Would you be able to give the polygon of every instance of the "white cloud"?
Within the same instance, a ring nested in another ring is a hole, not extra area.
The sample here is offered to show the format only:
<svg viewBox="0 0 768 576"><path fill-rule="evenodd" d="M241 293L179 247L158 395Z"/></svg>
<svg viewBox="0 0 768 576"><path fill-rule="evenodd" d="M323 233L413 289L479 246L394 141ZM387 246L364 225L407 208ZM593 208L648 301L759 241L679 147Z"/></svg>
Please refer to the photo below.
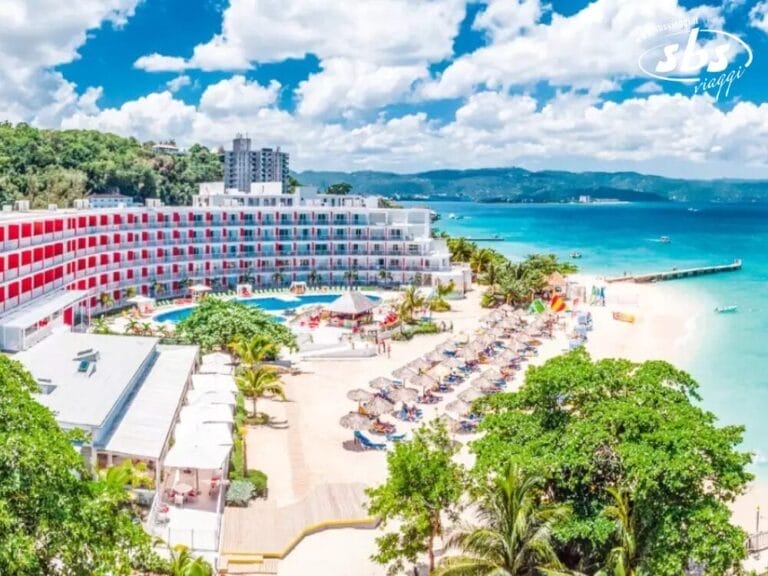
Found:
<svg viewBox="0 0 768 576"><path fill-rule="evenodd" d="M473 29L485 31L494 42L506 41L533 27L541 17L543 10L540 0L487 0L487 7L477 15L473 23Z"/></svg>
<svg viewBox="0 0 768 576"><path fill-rule="evenodd" d="M387 66L343 58L332 58L323 62L321 72L310 76L308 80L301 82L296 92L300 99L299 111L302 115L313 116L325 116L344 109L362 109L380 107L396 101L401 101L410 91L415 81L427 78L429 74L426 65L407 65Z"/></svg>
<svg viewBox="0 0 768 576"><path fill-rule="evenodd" d="M202 95L200 102L200 110L212 116L235 116L246 115L253 111L273 104L277 99L281 86L279 82L272 80L268 86L263 86L255 81L250 83L243 75L237 75L208 86Z"/></svg>
<svg viewBox="0 0 768 576"><path fill-rule="evenodd" d="M186 75L180 75L166 83L166 87L173 93L177 92L183 87L191 85L192 82L190 77Z"/></svg>
<svg viewBox="0 0 768 576"><path fill-rule="evenodd" d="M87 31L99 27L105 22L119 27L131 16L139 0L80 0L75 3L52 0L3 0L0 4L0 118L13 121L28 121L47 126L56 126L61 117L76 110L79 104L75 86L52 68L72 61L78 57L77 50L86 40Z"/></svg>
<svg viewBox="0 0 768 576"><path fill-rule="evenodd" d="M641 84L634 89L635 94L650 94L663 92L663 88L660 84L654 81L648 81Z"/></svg>
<svg viewBox="0 0 768 576"><path fill-rule="evenodd" d="M752 26L759 29L768 34L768 1L763 1L759 2L751 9L749 14L751 27Z"/></svg>
<svg viewBox="0 0 768 576"><path fill-rule="evenodd" d="M465 0L356 0L352 2L321 2L317 0L232 0L223 15L222 32L203 44L196 46L190 59L154 54L140 58L135 66L151 71L179 70L193 67L208 71L249 69L256 62L277 62L312 54L320 58L322 70L303 82L297 93L303 114L340 116L351 110L382 105L401 100L409 94L414 83L427 77L429 64L452 56L453 41L465 12Z"/></svg>
<svg viewBox="0 0 768 576"><path fill-rule="evenodd" d="M171 57L153 53L153 54L142 56L134 62L134 67L149 72L180 72L185 70L189 67L184 59L180 57Z"/></svg>
<svg viewBox="0 0 768 576"><path fill-rule="evenodd" d="M679 6L676 0L646 0L642 2L628 2L624 0L597 0L569 17L553 13L549 24L532 24L541 12L537 2L525 1L520 12L511 10L507 4L488 15L495 3L479 15L475 25L487 31L493 40L490 44L455 60L436 81L423 86L421 93L425 98L452 98L470 95L479 85L494 89L546 81L556 86L588 87L605 79L636 77L639 73L637 62L647 40L657 32L657 27L670 22L701 19L716 24L723 22L718 9L706 5L687 11ZM525 27L525 34L504 34L506 22L511 22L510 29Z"/></svg>

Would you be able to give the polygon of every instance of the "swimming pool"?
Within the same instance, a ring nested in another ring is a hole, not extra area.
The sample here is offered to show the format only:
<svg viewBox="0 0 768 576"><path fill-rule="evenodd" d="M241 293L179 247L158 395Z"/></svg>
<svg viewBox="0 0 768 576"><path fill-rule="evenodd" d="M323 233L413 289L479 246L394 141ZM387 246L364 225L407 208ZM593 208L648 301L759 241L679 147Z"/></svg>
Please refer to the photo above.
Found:
<svg viewBox="0 0 768 576"><path fill-rule="evenodd" d="M296 296L288 295L284 297L259 297L237 300L247 306L258 307L274 315L277 322L285 322L285 318L279 314L283 311L307 305L329 303L337 299L341 294L334 293L330 294L313 294ZM175 324L185 319L192 313L194 306L185 307L161 313L153 317L154 321L159 323L170 322ZM365 295L375 302L379 302L381 298L371 295Z"/></svg>

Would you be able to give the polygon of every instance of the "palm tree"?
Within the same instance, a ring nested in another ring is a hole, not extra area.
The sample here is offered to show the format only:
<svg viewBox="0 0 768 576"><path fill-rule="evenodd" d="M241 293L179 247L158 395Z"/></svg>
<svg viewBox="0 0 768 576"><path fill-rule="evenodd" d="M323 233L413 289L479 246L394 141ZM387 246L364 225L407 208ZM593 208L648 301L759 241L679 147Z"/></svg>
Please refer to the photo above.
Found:
<svg viewBox="0 0 768 576"><path fill-rule="evenodd" d="M523 474L520 469L508 463L502 473L493 480L480 501L478 515L482 522L481 526L464 526L449 537L448 546L461 549L462 555L445 557L434 574L440 576L532 576L544 573L551 576L568 574L559 561L552 544L552 531L555 525L567 517L569 508L560 505L543 503L539 492L540 478Z"/></svg>
<svg viewBox="0 0 768 576"><path fill-rule="evenodd" d="M112 334L113 332L106 321L104 317L105 316L101 316L93 322L93 326L92 328L94 333L103 335Z"/></svg>
<svg viewBox="0 0 768 576"><path fill-rule="evenodd" d="M358 274L356 270L352 269L348 270L344 273L345 280L347 281L347 282L349 286L352 286L356 282L358 278Z"/></svg>
<svg viewBox="0 0 768 576"><path fill-rule="evenodd" d="M447 311L451 309L450 305L447 301L445 297L453 292L455 285L454 281L450 280L449 282L444 284L440 283L437 284L435 294L430 300L429 304L430 310L436 312Z"/></svg>
<svg viewBox="0 0 768 576"><path fill-rule="evenodd" d="M112 294L108 292L104 292L100 294L99 299L102 308L111 308L114 304L114 300Z"/></svg>
<svg viewBox="0 0 768 576"><path fill-rule="evenodd" d="M316 269L311 269L308 274L307 278L309 286L316 286L318 282L319 278L319 275Z"/></svg>
<svg viewBox="0 0 768 576"><path fill-rule="evenodd" d="M381 281L385 284L389 283L392 279L392 276L390 272L385 268L381 268L378 272L378 276Z"/></svg>
<svg viewBox="0 0 768 576"><path fill-rule="evenodd" d="M144 322L140 324L139 330L140 334L147 336L152 336L154 332L153 326L151 322Z"/></svg>
<svg viewBox="0 0 768 576"><path fill-rule="evenodd" d="M615 522L615 536L618 541L617 545L611 549L605 567L595 575L598 576L637 576L640 557L638 546L638 534L635 510L627 493L611 486L607 491L614 503L604 509L603 515Z"/></svg>
<svg viewBox="0 0 768 576"><path fill-rule="evenodd" d="M169 568L169 572L170 576L212 576L213 572L212 567L202 557L193 557L186 546L182 545L177 545L171 549L171 558Z"/></svg>
<svg viewBox="0 0 768 576"><path fill-rule="evenodd" d="M409 322L413 322L413 315L415 311L424 306L425 302L424 297L420 295L416 287L412 286L404 291L399 307L398 312L402 318Z"/></svg>
<svg viewBox="0 0 768 576"><path fill-rule="evenodd" d="M130 318L124 330L126 334L137 334L141 332L141 327L139 322L135 318Z"/></svg>
<svg viewBox="0 0 768 576"><path fill-rule="evenodd" d="M282 272L281 271L276 271L272 276L272 282L278 286L281 286L284 280L284 276Z"/></svg>
<svg viewBox="0 0 768 576"><path fill-rule="evenodd" d="M498 280L499 274L499 268L494 262L490 262L485 269L484 280L493 290Z"/></svg>
<svg viewBox="0 0 768 576"><path fill-rule="evenodd" d="M463 237L452 239L448 239L448 246L451 256L451 260L457 262L468 262L472 256L476 249L476 245Z"/></svg>
<svg viewBox="0 0 768 576"><path fill-rule="evenodd" d="M489 248L484 248L474 252L470 258L470 268L475 275L481 274L487 271L488 266L492 264L493 260L493 253Z"/></svg>
<svg viewBox="0 0 768 576"><path fill-rule="evenodd" d="M252 416L257 416L257 399L263 397L268 394L276 396L284 401L286 400L285 393L280 379L280 375L273 367L260 365L254 368L249 368L244 370L237 376L236 381L238 388L244 396L250 398L252 402Z"/></svg>
<svg viewBox="0 0 768 576"><path fill-rule="evenodd" d="M132 287L127 287L124 291L124 297L127 298L131 298L135 296L137 292L136 287L130 286Z"/></svg>
<svg viewBox="0 0 768 576"><path fill-rule="evenodd" d="M267 359L275 358L279 352L279 345L264 335L255 335L249 339L241 338L236 338L229 346L230 351L235 355L242 364L248 367L252 367Z"/></svg>

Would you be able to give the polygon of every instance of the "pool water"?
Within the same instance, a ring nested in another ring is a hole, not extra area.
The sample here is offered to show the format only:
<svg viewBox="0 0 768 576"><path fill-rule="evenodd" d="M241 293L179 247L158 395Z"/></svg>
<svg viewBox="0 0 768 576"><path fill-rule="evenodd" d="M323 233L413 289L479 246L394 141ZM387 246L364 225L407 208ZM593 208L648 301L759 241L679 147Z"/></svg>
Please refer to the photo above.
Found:
<svg viewBox="0 0 768 576"><path fill-rule="evenodd" d="M277 322L285 322L285 318L278 314L283 311L307 305L329 303L337 299L341 294L335 293L333 294L314 294L288 297L284 298L272 297L260 297L244 299L238 299L239 302L248 306L257 307L273 314ZM170 322L175 324L185 319L192 313L194 306L190 306L158 314L152 319L159 323ZM378 296L365 295L375 302L381 301Z"/></svg>

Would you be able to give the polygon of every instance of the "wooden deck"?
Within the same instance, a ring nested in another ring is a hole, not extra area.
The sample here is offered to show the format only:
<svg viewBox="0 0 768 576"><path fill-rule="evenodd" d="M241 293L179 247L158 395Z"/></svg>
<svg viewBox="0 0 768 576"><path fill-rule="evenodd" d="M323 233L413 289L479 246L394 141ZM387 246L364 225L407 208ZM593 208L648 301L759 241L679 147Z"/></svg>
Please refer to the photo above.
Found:
<svg viewBox="0 0 768 576"><path fill-rule="evenodd" d="M668 271L652 273L640 275L629 275L606 278L607 283L623 282L646 283L686 278L719 273L737 271L742 268L742 260L735 260L734 262L725 265L709 266L684 269L675 269Z"/></svg>
<svg viewBox="0 0 768 576"><path fill-rule="evenodd" d="M365 507L366 498L363 484L329 484L316 487L303 499L293 504L279 508L269 501L256 502L247 508L226 508L223 521L222 555L228 560L229 565L250 563L249 558L255 564L264 559L284 558L305 536L327 529L336 528L375 528L379 520L369 516Z"/></svg>

